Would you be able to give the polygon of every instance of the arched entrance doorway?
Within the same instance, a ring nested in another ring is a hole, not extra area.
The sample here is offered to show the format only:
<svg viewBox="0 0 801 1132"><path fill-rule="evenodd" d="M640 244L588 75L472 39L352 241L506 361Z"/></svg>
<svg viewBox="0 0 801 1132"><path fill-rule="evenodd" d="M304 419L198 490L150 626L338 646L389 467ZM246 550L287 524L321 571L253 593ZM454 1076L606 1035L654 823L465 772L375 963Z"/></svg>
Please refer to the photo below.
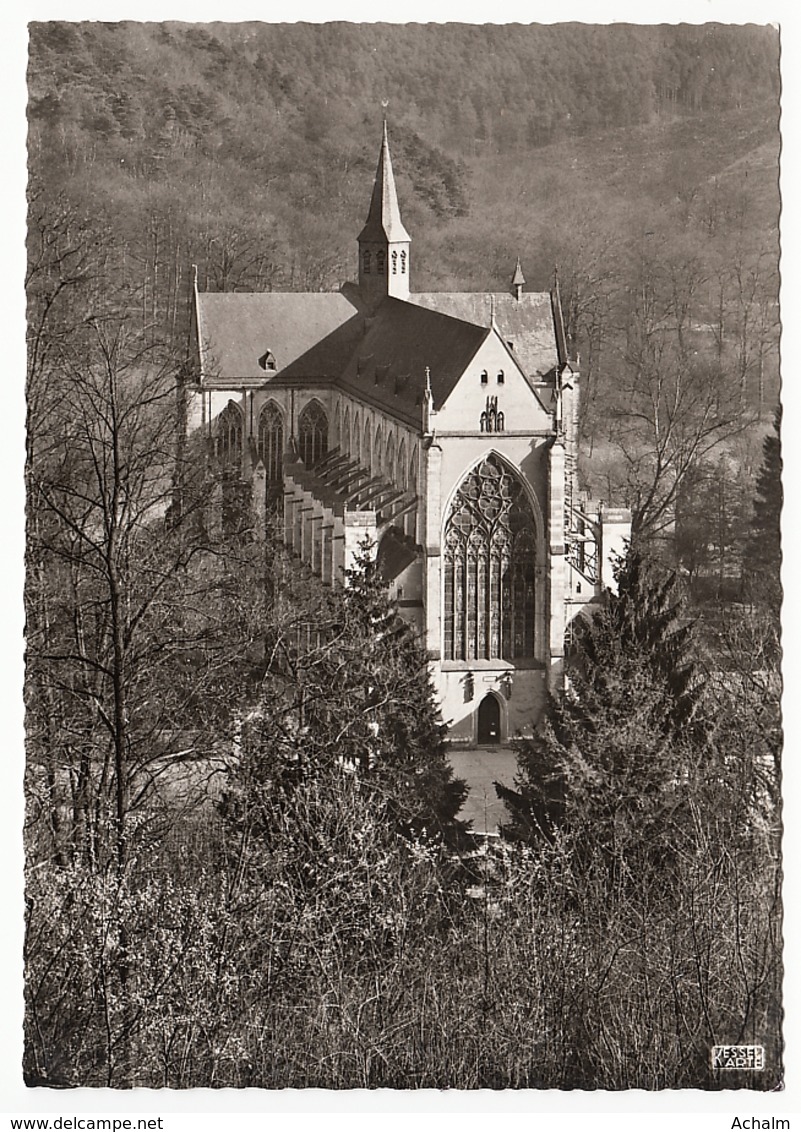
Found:
<svg viewBox="0 0 801 1132"><path fill-rule="evenodd" d="M479 745L486 745L499 744L501 740L501 732L500 705L498 700L492 693L488 693L481 702L478 709L477 741Z"/></svg>

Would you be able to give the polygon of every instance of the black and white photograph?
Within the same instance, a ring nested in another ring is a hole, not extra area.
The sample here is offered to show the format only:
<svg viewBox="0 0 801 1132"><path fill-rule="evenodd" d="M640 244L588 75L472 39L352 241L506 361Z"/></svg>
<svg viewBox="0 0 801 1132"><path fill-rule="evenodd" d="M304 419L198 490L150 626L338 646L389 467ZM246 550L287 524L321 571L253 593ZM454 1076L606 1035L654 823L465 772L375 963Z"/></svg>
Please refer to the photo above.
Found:
<svg viewBox="0 0 801 1132"><path fill-rule="evenodd" d="M18 1077L33 1098L61 1090L286 1090L747 1091L749 1111L785 1088L782 815L782 404L780 290L781 33L776 22L653 23L507 22L224 21L33 19L27 37L24 799L24 1032Z"/></svg>

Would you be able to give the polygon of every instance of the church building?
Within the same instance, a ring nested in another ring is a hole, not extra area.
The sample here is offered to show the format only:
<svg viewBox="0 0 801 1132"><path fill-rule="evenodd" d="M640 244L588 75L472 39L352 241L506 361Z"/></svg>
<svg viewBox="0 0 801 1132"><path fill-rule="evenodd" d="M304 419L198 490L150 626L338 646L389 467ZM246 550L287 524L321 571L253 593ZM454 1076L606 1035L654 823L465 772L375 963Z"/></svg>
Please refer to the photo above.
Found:
<svg viewBox="0 0 801 1132"><path fill-rule="evenodd" d="M579 375L567 348L557 283L550 293L527 293L519 259L507 291L492 294L413 292L413 242L401 218L385 125L366 223L358 237L358 280L327 293L195 293L193 319L195 373L189 403L189 427L204 429L225 483L249 483L257 527L279 513L286 543L294 555L328 583L341 584L361 542L369 536L402 615L420 628L452 745L468 748L505 744L517 734L530 734L544 706L546 692L561 682L566 635L573 618L612 584L611 565L629 533L629 514L581 499L576 482Z"/></svg>

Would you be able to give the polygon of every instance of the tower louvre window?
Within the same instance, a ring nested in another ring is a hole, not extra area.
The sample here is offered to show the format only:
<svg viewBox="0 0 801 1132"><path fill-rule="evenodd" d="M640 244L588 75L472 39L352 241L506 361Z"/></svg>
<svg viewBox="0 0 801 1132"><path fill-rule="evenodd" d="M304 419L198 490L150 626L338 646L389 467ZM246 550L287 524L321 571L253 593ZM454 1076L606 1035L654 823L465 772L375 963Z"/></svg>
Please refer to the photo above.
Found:
<svg viewBox="0 0 801 1132"><path fill-rule="evenodd" d="M372 258L370 250L365 250L363 256L363 265L365 274L371 274L371 268Z"/></svg>
<svg viewBox="0 0 801 1132"><path fill-rule="evenodd" d="M401 274L406 274L407 258L407 254L405 250L402 250L400 254L401 270Z"/></svg>
<svg viewBox="0 0 801 1132"><path fill-rule="evenodd" d="M376 256L377 266L377 271L379 274L383 274L385 270L385 252L382 250L378 251Z"/></svg>
<svg viewBox="0 0 801 1132"><path fill-rule="evenodd" d="M481 384L484 385L488 384L488 374L487 370L483 370L481 374Z"/></svg>
<svg viewBox="0 0 801 1132"><path fill-rule="evenodd" d="M395 275L397 274L398 262L398 251L393 250L391 254L392 266L392 274Z"/></svg>
<svg viewBox="0 0 801 1132"><path fill-rule="evenodd" d="M504 384L505 380L505 375L503 370L499 370L497 377L497 384Z"/></svg>
<svg viewBox="0 0 801 1132"><path fill-rule="evenodd" d="M534 657L535 581L535 521L520 481L495 456L489 456L467 476L458 490L446 522L444 556L443 659L460 661L501 658L509 660Z"/></svg>

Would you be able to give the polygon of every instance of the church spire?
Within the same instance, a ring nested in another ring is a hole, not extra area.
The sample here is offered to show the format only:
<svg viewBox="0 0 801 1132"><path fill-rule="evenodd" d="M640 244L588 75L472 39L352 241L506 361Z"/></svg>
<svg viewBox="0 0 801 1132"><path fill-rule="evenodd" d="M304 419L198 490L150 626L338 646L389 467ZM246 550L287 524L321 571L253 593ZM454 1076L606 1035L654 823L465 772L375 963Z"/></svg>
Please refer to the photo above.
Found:
<svg viewBox="0 0 801 1132"><path fill-rule="evenodd" d="M382 142L367 221L359 237L359 242L381 240L410 242L410 237L402 223L398 201L389 147L386 118L384 119Z"/></svg>
<svg viewBox="0 0 801 1132"><path fill-rule="evenodd" d="M401 218L389 147L386 118L384 119L381 149L366 223L359 236L359 286L368 301L378 301L388 295L403 299L409 296L409 259L410 237L404 226Z"/></svg>

